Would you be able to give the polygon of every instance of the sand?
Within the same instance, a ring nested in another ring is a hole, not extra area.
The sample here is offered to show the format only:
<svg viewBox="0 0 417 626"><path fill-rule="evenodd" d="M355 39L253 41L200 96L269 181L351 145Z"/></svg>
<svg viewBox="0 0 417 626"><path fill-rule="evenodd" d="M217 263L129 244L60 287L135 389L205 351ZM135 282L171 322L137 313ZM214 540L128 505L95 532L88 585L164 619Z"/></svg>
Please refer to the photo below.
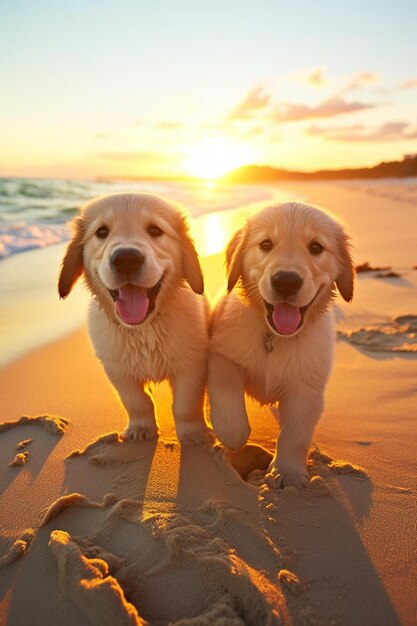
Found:
<svg viewBox="0 0 417 626"><path fill-rule="evenodd" d="M289 193L333 209L351 225L357 263L390 267L402 277L379 280L372 271L360 274L353 305L337 301L335 311L339 335L334 369L326 394L327 402L308 461L310 483L304 491L270 489L265 475L278 430L271 411L249 402L252 430L250 445L238 453L229 453L220 446L181 446L176 442L167 384L155 388L162 433L158 441L126 442L121 436L126 414L92 353L84 327L34 350L0 370L0 472L0 624L24 625L145 624L185 626L298 625L373 626L415 624L417 616L416 574L416 389L415 318L417 314L417 282L415 237L417 218L412 192L387 183L376 189L369 183L288 185ZM211 295L222 289L222 257L217 255L203 259ZM28 453L24 465L8 466L17 455Z"/></svg>

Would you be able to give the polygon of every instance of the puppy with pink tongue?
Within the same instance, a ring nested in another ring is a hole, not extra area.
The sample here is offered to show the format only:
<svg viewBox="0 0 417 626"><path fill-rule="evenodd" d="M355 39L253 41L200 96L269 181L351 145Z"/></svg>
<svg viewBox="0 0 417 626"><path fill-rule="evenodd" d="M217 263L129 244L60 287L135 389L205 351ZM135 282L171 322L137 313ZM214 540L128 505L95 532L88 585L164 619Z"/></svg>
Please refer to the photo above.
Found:
<svg viewBox="0 0 417 626"><path fill-rule="evenodd" d="M208 389L214 433L227 448L238 449L245 445L250 433L250 426L245 404L245 394L270 407L281 425L274 456L266 477L272 487L305 487L308 482L306 460L315 426L324 408L324 391L332 363L334 334L331 304L337 292L348 302L352 299L354 283L354 268L349 250L348 239L339 221L320 209L299 203L287 203L267 208L250 217L245 226L232 237L226 252L229 293L219 300L212 315L209 355Z"/></svg>
<svg viewBox="0 0 417 626"><path fill-rule="evenodd" d="M68 246L60 272L58 289L61 297L66 299L78 277L83 276L93 296L89 312L89 333L96 353L128 413L128 423L124 433L127 438L142 440L155 438L159 431L155 405L149 383L169 380L173 394L172 410L178 439L184 444L209 444L213 436L206 423L204 413L204 399L207 365L208 333L208 306L203 294L203 278L196 250L190 235L185 215L177 206L167 200L151 194L123 193L106 196L93 200L81 209L73 224L73 236Z"/></svg>

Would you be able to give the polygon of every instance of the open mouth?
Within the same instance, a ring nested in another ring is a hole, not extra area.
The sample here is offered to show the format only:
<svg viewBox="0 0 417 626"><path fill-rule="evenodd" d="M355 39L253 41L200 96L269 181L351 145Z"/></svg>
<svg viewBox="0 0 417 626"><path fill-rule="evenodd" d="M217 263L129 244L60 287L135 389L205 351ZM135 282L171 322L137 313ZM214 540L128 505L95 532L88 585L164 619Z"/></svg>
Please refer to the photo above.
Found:
<svg viewBox="0 0 417 626"><path fill-rule="evenodd" d="M137 325L143 323L145 320L155 308L156 299L158 295L165 277L163 273L158 282L152 287L148 289L128 282L121 285L116 289L112 290L108 290L115 304L116 312L123 322L130 325Z"/></svg>
<svg viewBox="0 0 417 626"><path fill-rule="evenodd" d="M284 301L278 303L272 304L264 300L267 311L267 318L270 325L274 331L281 335L289 336L292 335L300 329L304 322L304 316L307 311L315 301L322 287L320 287L310 302L306 305L299 307Z"/></svg>

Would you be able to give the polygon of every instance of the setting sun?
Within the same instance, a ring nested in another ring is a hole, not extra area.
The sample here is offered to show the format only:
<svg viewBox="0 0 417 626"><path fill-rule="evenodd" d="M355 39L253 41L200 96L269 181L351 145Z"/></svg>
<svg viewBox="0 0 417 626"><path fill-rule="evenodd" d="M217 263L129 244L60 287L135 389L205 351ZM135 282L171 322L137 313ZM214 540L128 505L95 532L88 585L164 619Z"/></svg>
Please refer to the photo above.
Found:
<svg viewBox="0 0 417 626"><path fill-rule="evenodd" d="M212 179L216 178L236 168L254 161L256 157L254 153L254 149L249 144L242 142L237 142L224 138L206 138L189 148L187 157L183 163L183 167L188 174L201 178Z"/></svg>

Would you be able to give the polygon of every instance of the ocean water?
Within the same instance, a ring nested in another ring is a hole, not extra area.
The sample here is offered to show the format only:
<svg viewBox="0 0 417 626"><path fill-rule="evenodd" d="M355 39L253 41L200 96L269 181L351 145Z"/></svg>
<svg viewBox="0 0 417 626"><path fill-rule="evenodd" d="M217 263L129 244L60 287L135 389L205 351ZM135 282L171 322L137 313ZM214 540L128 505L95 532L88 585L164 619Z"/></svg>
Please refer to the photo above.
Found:
<svg viewBox="0 0 417 626"><path fill-rule="evenodd" d="M367 260L377 264L391 264L401 271L415 265L415 236L408 225L417 205L417 179L369 181L332 181L328 186L323 183L280 185L224 185L206 182L134 181L101 181L0 178L0 368L32 350L79 328L85 323L87 307L90 297L81 280L77 283L69 298L64 301L59 299L56 286L59 269L70 232L68 223L82 204L95 197L113 192L142 191L162 195L183 205L190 215L191 229L200 255L205 256L222 252L231 234L244 223L246 217L264 205L293 200L330 204L351 227L359 262ZM213 298L219 281L209 274L206 278L206 292ZM411 312L403 308L401 297L407 295L404 290L396 290L396 315ZM370 212L365 210L370 196L377 200ZM353 187L352 203L344 202ZM376 214L386 226L377 228ZM383 288L379 281L373 281L373 289ZM375 301L382 301L377 291Z"/></svg>
<svg viewBox="0 0 417 626"><path fill-rule="evenodd" d="M276 196L278 189L259 186L225 186L204 182L126 181L100 181L0 178L0 367L4 366L32 350L79 328L85 323L87 307L90 297L81 280L77 282L69 298L64 301L59 299L56 286L59 268L70 233L68 223L82 204L95 197L109 193L135 191L159 194L183 205L190 215L191 228L200 255L208 255L220 252L224 247L231 232L241 225L248 214L265 204L291 198L285 191Z"/></svg>
<svg viewBox="0 0 417 626"><path fill-rule="evenodd" d="M232 209L258 202L271 200L274 192L263 186L244 185L230 186L206 182L136 181L97 181L14 178L0 178L0 259L19 253L67 241L69 235L68 222L76 213L79 207L87 201L95 197L110 193L132 191L139 191L159 194L183 205L192 217L195 217Z"/></svg>

